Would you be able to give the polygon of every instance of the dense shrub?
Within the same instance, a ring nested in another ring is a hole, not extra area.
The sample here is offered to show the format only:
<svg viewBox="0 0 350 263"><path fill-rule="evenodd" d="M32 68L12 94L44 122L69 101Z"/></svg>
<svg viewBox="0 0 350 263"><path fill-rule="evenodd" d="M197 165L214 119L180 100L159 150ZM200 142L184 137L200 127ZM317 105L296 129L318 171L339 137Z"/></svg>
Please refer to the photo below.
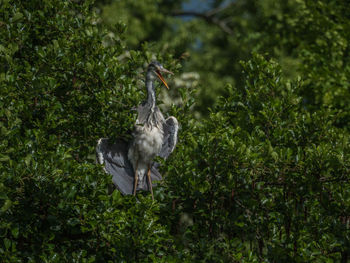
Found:
<svg viewBox="0 0 350 263"><path fill-rule="evenodd" d="M124 26L116 25L117 35L108 34L97 25L99 19L94 14L88 1L31 0L27 1L3 1L0 13L0 81L0 152L0 261L5 262L296 262L320 262L347 261L350 244L349 224L350 220L349 155L349 136L343 111L335 98L323 105L321 97L312 105L302 96L310 86L313 91L328 89L330 84L319 81L313 87L313 81L326 72L315 69L311 75L307 58L298 80L290 81L285 79L277 63L256 54L248 62L242 62L243 73L242 88L226 85L227 94L211 112L208 119L196 120L190 113L194 102L193 91L181 88L177 91L182 99L179 105L171 107L167 113L177 117L181 125L178 147L166 162L159 159L165 180L155 191L155 203L146 193L124 197L118 192L108 193L110 179L94 161L94 147L99 137L128 138L136 116L129 110L143 98L143 83L138 80L142 74L140 70L152 55L145 44L140 51L129 50L120 42ZM177 62L170 57L157 55L167 68L177 70ZM346 73L346 69L337 68L339 76ZM341 90L346 90L343 82Z"/></svg>
<svg viewBox="0 0 350 263"><path fill-rule="evenodd" d="M101 262L126 260L131 261L167 258L166 252L173 246L166 229L157 219L158 207L151 204L148 196L136 202L134 198L122 198L119 193L107 194L110 177L94 164L94 148L99 137L128 137L127 130L132 127L133 119L130 108L138 103L141 97L137 91L136 69L143 65L142 53L131 51L131 55L121 63L118 57L127 51L115 37L112 46L106 47L103 43L107 36L97 29L95 16L91 12L89 4L58 0L54 1L2 1L1 16L1 81L0 116L1 120L0 195L0 257L2 262Z"/></svg>
<svg viewBox="0 0 350 263"><path fill-rule="evenodd" d="M302 81L290 82L284 80L277 64L272 61L267 61L261 56L255 55L253 60L243 64L245 79L244 91L227 87L229 96L221 99L217 108L210 113L210 118L191 130L184 131L183 138L184 142L179 146L176 156L168 168L171 175L167 179L169 196L172 200L173 212L165 217L170 221L172 230L184 247L192 252L193 260L250 262L264 259L273 262L324 262L331 259L340 259L342 251L344 257L349 251L350 244L349 227L349 135L334 126L336 115L332 110L325 108L312 113L307 110L298 94ZM182 229L176 228L175 222L184 222ZM170 199L166 210L170 210ZM188 220L183 220L184 214Z"/></svg>

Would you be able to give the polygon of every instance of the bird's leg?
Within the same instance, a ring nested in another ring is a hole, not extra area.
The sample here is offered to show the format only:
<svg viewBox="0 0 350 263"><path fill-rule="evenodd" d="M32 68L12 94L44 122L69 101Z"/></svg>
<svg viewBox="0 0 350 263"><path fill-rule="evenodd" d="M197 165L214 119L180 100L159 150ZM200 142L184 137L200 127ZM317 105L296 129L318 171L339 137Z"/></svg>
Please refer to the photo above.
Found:
<svg viewBox="0 0 350 263"><path fill-rule="evenodd" d="M151 193L152 197L152 201L154 201L154 198L152 186L151 175L150 177L151 171L151 165L149 165L148 168L148 172L147 174L149 186Z"/></svg>
<svg viewBox="0 0 350 263"><path fill-rule="evenodd" d="M137 171L138 165L138 158L136 161L136 164L134 168L134 184L133 195L136 196L136 194L138 179Z"/></svg>

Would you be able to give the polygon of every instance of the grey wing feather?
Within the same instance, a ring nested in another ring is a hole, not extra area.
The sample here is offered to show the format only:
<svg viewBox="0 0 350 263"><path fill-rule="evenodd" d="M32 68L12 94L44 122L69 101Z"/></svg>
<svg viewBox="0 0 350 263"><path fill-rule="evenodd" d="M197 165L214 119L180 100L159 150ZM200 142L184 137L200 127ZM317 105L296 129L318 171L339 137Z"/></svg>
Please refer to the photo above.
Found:
<svg viewBox="0 0 350 263"><path fill-rule="evenodd" d="M112 181L118 190L123 194L133 194L134 177L134 173L133 168L127 156L129 147L127 142L119 139L114 143L110 143L106 137L101 139L100 138L96 147L97 162L102 165L104 165L104 171L107 173L112 175ZM156 168L156 164L154 164L151 169L151 178L152 182L155 180L159 182L162 178L160 174ZM150 190L146 180L143 181L136 190ZM156 185L152 183L153 187Z"/></svg>
<svg viewBox="0 0 350 263"><path fill-rule="evenodd" d="M176 118L171 116L167 119L163 125L164 136L162 148L159 154L159 156L165 159L169 158L168 157L173 151L177 143L178 123L177 119Z"/></svg>

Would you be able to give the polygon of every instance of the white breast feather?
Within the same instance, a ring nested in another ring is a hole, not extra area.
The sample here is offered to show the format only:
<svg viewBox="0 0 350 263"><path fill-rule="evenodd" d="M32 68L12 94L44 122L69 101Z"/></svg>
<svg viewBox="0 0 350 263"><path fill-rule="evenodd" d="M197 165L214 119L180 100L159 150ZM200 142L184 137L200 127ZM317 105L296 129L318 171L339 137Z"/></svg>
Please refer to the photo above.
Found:
<svg viewBox="0 0 350 263"><path fill-rule="evenodd" d="M157 127L150 128L146 126L142 126L136 125L134 133L134 139L128 153L128 157L132 164L135 169L137 161L137 173L139 180L140 184L143 180L144 176L147 172L148 166L152 161L155 156L159 153L162 147L163 141L163 131Z"/></svg>

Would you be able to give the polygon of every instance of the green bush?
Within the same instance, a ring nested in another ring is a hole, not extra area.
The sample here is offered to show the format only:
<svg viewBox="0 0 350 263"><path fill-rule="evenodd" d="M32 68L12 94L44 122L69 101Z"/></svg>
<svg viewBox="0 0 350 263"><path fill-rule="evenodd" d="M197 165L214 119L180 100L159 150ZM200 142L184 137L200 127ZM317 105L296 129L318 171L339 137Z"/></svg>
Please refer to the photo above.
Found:
<svg viewBox="0 0 350 263"><path fill-rule="evenodd" d="M95 15L89 2L51 0L3 1L0 16L0 81L0 174L0 261L5 262L334 262L347 260L350 244L349 136L344 113L346 106L338 104L346 98L333 97L326 103L319 103L324 93L316 98L317 103L308 103L303 96L309 87L313 92L329 89L329 82L324 83L320 80L313 84L326 71L316 70L310 75L311 62L306 59L299 78L294 81L285 79L278 64L254 53L252 59L242 63L243 72L242 87L226 85L227 97L221 98L206 120L195 120L191 112L194 102L194 91L179 87L181 103L169 109L168 114L176 116L181 124L178 147L167 161L161 161L160 169L165 179L155 190L156 203L147 193L136 196L122 196L118 191L108 194L111 179L95 162L94 150L98 137L128 138L136 116L129 110L143 99L144 84L138 80L142 74L139 70L153 57L146 44L138 51L128 50L121 41L124 26L116 24L117 34L111 35L98 25L99 18ZM168 68L176 70L179 64L169 56L154 55ZM346 69L336 68L339 75L346 74ZM345 90L344 82L339 89ZM330 65L328 73L335 68Z"/></svg>
<svg viewBox="0 0 350 263"><path fill-rule="evenodd" d="M148 261L166 259L172 244L166 229L158 220L158 207L152 204L148 196L136 202L134 198L122 198L119 193L107 194L110 177L95 165L94 148L99 137L128 137L127 131L133 126L134 118L129 109L141 100L136 83L137 69L143 64L145 56L142 52L130 51L130 57L121 61L117 57L127 52L117 38L113 39L113 45L106 47L103 43L107 37L106 33L98 30L96 23L97 17L92 15L90 4L56 0L58 1L2 1L1 16L1 81L0 116L1 120L0 205L0 257L2 262L67 262Z"/></svg>
<svg viewBox="0 0 350 263"><path fill-rule="evenodd" d="M349 135L334 126L336 115L331 109L323 109L310 113L305 107L301 98L297 94L302 85L302 81L292 82L284 80L277 64L272 61L267 61L261 56L255 54L252 60L243 64L246 85L242 91L227 86L228 97L221 99L216 109L211 112L209 119L198 126L183 132L183 140L168 168L171 174L167 180L169 204L164 210L168 212L172 200L173 212L165 217L184 248L190 250L194 261L227 262L252 262L264 260L274 262L325 262L332 259L340 259L342 253L349 252L350 242L348 219L349 207ZM182 228L175 228L177 222L183 222ZM187 222L181 219L185 213Z"/></svg>

